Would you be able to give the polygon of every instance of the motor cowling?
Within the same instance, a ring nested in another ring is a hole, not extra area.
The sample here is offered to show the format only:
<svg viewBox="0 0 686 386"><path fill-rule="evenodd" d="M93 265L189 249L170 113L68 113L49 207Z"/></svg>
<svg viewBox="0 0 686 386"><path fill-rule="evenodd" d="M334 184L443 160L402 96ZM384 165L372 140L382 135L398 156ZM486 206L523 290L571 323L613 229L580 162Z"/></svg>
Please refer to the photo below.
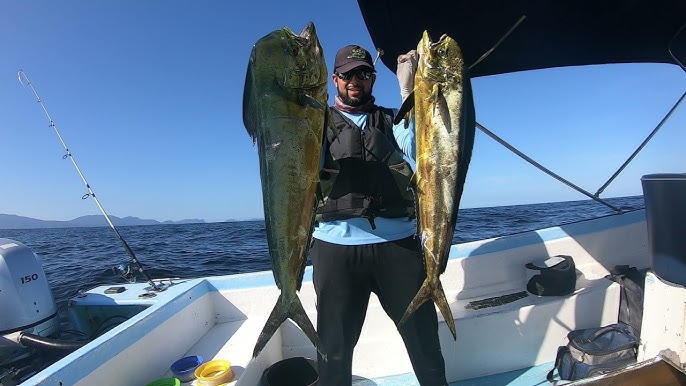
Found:
<svg viewBox="0 0 686 386"><path fill-rule="evenodd" d="M47 336L54 333L58 327L58 309L41 263L37 255L28 247L20 242L5 238L0 238L0 308L2 315L0 319L0 337L20 332L24 332L42 336Z"/></svg>

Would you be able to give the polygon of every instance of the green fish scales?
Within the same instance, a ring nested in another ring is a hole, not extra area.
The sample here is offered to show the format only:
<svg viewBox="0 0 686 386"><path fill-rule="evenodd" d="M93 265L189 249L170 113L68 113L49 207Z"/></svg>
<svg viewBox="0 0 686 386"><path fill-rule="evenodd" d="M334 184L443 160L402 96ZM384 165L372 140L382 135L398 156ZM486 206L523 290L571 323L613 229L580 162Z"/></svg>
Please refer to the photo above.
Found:
<svg viewBox="0 0 686 386"><path fill-rule="evenodd" d="M297 324L324 356L318 336L297 295L301 286L314 222L320 157L325 126L328 120L327 69L313 23L309 23L299 36L286 27L271 33L256 42L250 56L243 97L243 122L258 149L268 247L275 281L281 293L257 341L253 355L258 355L282 323L289 318Z"/></svg>

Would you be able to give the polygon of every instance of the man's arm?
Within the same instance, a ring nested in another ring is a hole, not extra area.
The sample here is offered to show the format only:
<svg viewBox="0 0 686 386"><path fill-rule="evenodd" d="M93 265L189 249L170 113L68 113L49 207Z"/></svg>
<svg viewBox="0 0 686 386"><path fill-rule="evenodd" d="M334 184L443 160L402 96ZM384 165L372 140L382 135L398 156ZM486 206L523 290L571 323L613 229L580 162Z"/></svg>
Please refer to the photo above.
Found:
<svg viewBox="0 0 686 386"><path fill-rule="evenodd" d="M416 143L415 138L415 130L414 115L412 114L406 127L405 120L406 118L402 120L397 124L393 126L393 133L397 143L403 153L413 161L416 159L416 151L415 147Z"/></svg>
<svg viewBox="0 0 686 386"><path fill-rule="evenodd" d="M412 50L407 53L397 57L398 62L396 74L397 74L400 89L401 97L403 101L410 95L414 87L414 79L417 67L419 57L416 50ZM405 155L414 161L416 156L415 143L415 133L414 114L409 114L409 122L406 122L407 116L397 124L393 126L393 131L396 141Z"/></svg>

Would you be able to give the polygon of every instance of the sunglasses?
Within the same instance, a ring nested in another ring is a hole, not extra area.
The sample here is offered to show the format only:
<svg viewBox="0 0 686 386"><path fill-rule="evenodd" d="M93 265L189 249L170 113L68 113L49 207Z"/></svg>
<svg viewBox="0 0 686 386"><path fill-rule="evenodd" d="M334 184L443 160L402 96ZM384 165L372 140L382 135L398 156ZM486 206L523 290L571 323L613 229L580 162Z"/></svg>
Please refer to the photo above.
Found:
<svg viewBox="0 0 686 386"><path fill-rule="evenodd" d="M371 78L373 74L373 71L369 70L359 70L355 71L350 71L343 73L336 73L336 76L342 80L347 81L351 80L353 76L356 76L358 79L363 81Z"/></svg>

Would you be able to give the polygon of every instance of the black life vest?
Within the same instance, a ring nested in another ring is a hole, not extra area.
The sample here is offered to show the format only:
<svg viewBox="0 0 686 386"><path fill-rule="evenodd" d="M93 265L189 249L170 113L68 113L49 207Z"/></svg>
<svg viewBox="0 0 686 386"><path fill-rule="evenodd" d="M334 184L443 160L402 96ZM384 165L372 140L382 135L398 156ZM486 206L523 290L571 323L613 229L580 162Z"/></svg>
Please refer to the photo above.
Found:
<svg viewBox="0 0 686 386"><path fill-rule="evenodd" d="M330 221L361 217L368 218L373 229L375 229L374 217L398 218L403 217L413 218L415 213L414 196L408 185L413 172L410 166L404 159L392 131L393 110L375 106L368 116L364 130L362 130L349 119L331 107L331 118L338 134L328 127L326 134L327 147L323 169L320 173L320 198L316 220L321 221Z"/></svg>

